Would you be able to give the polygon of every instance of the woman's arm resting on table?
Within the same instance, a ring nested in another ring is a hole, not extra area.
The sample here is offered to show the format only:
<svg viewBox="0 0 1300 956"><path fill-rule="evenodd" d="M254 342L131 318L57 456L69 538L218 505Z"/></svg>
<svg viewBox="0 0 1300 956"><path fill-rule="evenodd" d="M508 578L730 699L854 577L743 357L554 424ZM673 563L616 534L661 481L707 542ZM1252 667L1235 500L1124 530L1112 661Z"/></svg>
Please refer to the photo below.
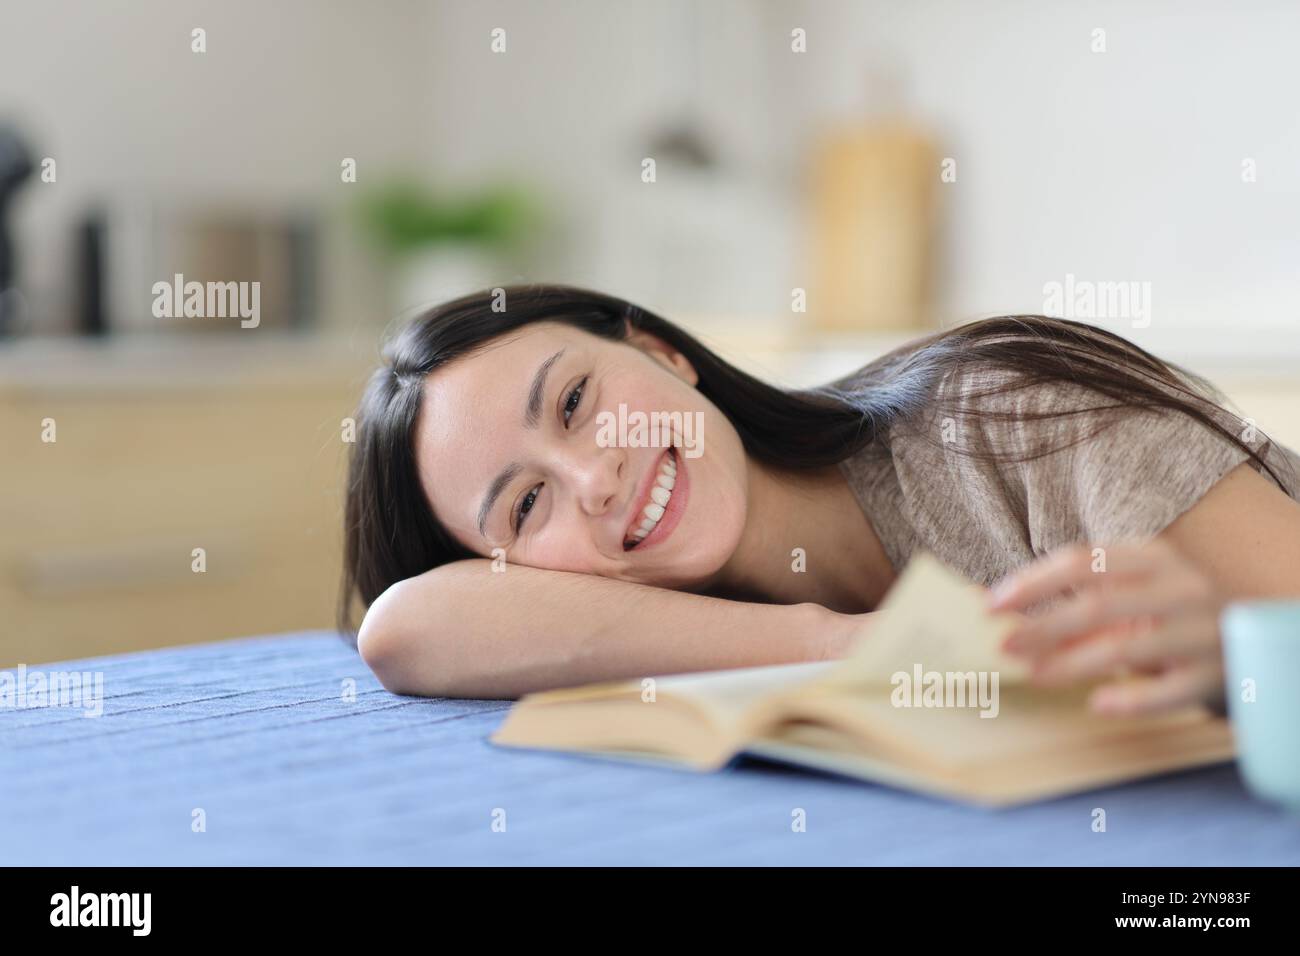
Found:
<svg viewBox="0 0 1300 956"><path fill-rule="evenodd" d="M1222 646L1218 618L1226 603L1237 600L1300 597L1300 505L1245 463L1234 469L1148 545L1104 547L1105 566L1101 574L1091 545L1059 550L1012 575L994 592L993 607L1024 610L1044 599L1069 594L1060 604L1026 622L1008 640L1007 649L1034 658L1036 679L1047 685L1111 676L1125 668L1145 674L1143 679L1099 687L1090 702L1096 710L1125 714L1153 711L1196 702L1221 705L1223 690Z"/></svg>
<svg viewBox="0 0 1300 956"><path fill-rule="evenodd" d="M737 602L586 575L510 565L504 573L494 573L488 559L471 559L440 567L390 587L369 608L358 634L360 655L388 690L404 694L474 698L511 698L533 691L616 679L842 657L865 615L842 615L815 604L771 605Z"/></svg>

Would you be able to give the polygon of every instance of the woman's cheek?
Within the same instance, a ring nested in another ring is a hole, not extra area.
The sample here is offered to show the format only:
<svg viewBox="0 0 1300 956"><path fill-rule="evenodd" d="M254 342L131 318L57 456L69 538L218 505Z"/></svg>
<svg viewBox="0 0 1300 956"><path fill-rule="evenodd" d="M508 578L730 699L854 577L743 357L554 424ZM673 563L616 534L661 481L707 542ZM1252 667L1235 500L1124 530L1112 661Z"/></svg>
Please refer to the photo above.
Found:
<svg viewBox="0 0 1300 956"><path fill-rule="evenodd" d="M599 573L599 566L594 562L590 547L584 549L572 534L566 535L559 528L547 535L546 540L538 542L539 565L554 570L569 571L577 573Z"/></svg>

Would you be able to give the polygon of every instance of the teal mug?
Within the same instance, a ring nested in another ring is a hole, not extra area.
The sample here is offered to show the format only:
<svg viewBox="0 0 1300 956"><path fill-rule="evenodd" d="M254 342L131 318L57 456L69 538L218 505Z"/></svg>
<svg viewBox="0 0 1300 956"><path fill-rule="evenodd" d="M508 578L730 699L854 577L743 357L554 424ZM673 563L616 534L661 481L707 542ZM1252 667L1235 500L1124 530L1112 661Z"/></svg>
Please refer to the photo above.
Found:
<svg viewBox="0 0 1300 956"><path fill-rule="evenodd" d="M1232 603L1224 610L1221 621L1225 659L1227 705L1235 736L1239 768L1248 786L1259 798L1281 804L1300 814L1300 600L1262 600Z"/></svg>

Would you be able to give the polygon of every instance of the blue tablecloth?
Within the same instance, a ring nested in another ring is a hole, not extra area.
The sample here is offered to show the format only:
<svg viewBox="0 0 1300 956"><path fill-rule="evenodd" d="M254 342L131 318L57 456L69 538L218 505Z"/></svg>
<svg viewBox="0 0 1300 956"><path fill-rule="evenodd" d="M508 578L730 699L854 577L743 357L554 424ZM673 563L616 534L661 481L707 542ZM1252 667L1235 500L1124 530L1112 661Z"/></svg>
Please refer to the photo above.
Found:
<svg viewBox="0 0 1300 956"><path fill-rule="evenodd" d="M753 760L707 775L578 756L497 748L486 739L504 717L508 702L408 698L385 692L351 649L332 634L310 633L235 640L28 669L103 672L103 715L92 719L71 708L0 707L0 864L1011 864L1300 865L1300 821L1247 796L1232 765L1190 772L1008 811L982 810ZM1107 810L1107 832L1090 829L1095 806ZM806 831L791 828L797 810L805 812Z"/></svg>

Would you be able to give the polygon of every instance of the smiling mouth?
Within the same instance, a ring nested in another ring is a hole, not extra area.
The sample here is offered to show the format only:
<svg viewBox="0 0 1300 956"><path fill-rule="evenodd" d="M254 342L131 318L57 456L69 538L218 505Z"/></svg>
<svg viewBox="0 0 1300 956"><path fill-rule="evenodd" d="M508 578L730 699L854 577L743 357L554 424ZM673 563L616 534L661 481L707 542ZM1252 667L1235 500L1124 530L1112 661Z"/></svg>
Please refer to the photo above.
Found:
<svg viewBox="0 0 1300 956"><path fill-rule="evenodd" d="M629 527L623 546L625 551L633 550L653 532L665 515L677 481L677 461L675 449L670 447L661 460L654 480L650 487L648 500Z"/></svg>

